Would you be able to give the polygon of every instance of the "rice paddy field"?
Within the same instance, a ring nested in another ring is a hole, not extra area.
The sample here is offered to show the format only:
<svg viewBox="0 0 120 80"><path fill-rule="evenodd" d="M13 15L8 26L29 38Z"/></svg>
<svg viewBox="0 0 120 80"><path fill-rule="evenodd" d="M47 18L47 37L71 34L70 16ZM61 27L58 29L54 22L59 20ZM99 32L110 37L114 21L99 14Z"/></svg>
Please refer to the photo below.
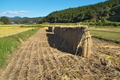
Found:
<svg viewBox="0 0 120 80"><path fill-rule="evenodd" d="M20 28L22 26L34 26L32 25L0 25L0 29L9 29L16 28Z"/></svg>
<svg viewBox="0 0 120 80"><path fill-rule="evenodd" d="M3 37L12 35L22 32L27 31L31 29L34 29L32 28L15 28L11 29L0 29L0 37Z"/></svg>
<svg viewBox="0 0 120 80"><path fill-rule="evenodd" d="M32 27L25 27L25 26L32 26L32 25L0 25L0 39L2 37L10 36L11 35L17 34L23 32L30 30L30 29L34 29ZM24 27L21 28L21 26L24 26ZM25 28L24 27L25 27Z"/></svg>
<svg viewBox="0 0 120 80"><path fill-rule="evenodd" d="M116 32L104 31L96 30L92 30L91 33L93 36L98 36L110 39L119 40L120 42L120 32Z"/></svg>
<svg viewBox="0 0 120 80"><path fill-rule="evenodd" d="M100 27L102 26L98 26L92 27L94 26L88 26L93 30L98 30L107 31L120 32L120 27L107 26L104 26Z"/></svg>
<svg viewBox="0 0 120 80"><path fill-rule="evenodd" d="M90 28L90 32L92 36L99 38L101 38L114 41L120 42L120 27L113 27L107 26L105 27L94 27Z"/></svg>
<svg viewBox="0 0 120 80"><path fill-rule="evenodd" d="M120 45L118 44L113 43L95 38L91 39L93 40L92 52L93 51L92 55L89 59L87 58L75 55L70 52L71 49L69 49L70 47L66 44L64 44L64 47L61 47L62 44L63 46L63 42L59 37L55 36L53 32L48 32L44 29L39 29L36 33L24 42L21 45L18 50L15 51L15 54L13 58L10 62L7 67L4 71L0 76L1 77L0 80L119 80L120 78L120 73L119 75L120 67L119 63L120 61L120 55L119 57L120 49ZM65 50L65 47L69 48Z"/></svg>
<svg viewBox="0 0 120 80"><path fill-rule="evenodd" d="M0 25L0 68L4 66L6 64L4 64L9 57L7 56L11 54L9 53L11 53L16 49L17 49L18 46L25 40L29 37L33 35L39 28L29 27L21 27L21 25ZM23 26L27 26L29 25L25 25ZM30 24L29 26L31 26Z"/></svg>
<svg viewBox="0 0 120 80"><path fill-rule="evenodd" d="M35 26L40 26L38 25L27 25L29 26L23 25L16 25L10 26L12 25L8 25L6 26L1 26L0 31L1 32L5 34L8 34L16 32L16 33L16 34L7 35L5 38L4 36L0 38L0 69L1 67L0 74L0 80L22 80L26 79L31 80L59 80L114 80L119 80L120 78L120 73L119 75L120 69L120 64L119 66L120 59L120 55L119 57L120 51L120 45L116 43L107 41L92 37L93 44L92 47L92 56L88 59L80 56L76 56L71 53L72 52L66 52L70 50L69 49L68 45L65 45L65 47L68 47L68 50L64 51L64 47L59 46L64 44L63 43L62 39L61 41L57 36L55 36L53 32L46 32L47 27L44 27L44 29L39 29L32 27ZM92 29L91 29L90 33L94 36L110 37L113 39L119 39L119 34L120 32L118 31L119 27L115 28L114 27L110 27L106 29L96 27ZM24 31L24 32L17 33L19 30ZM25 31L21 29L28 29L28 31ZM69 27L71 25L65 25ZM21 43L21 46L17 45ZM27 28L31 28L30 30ZM6 65L6 61L8 61L7 63ZM10 31L14 30L13 31L13 32ZM4 35L2 34L0 34L0 35ZM9 32L11 33L6 33ZM22 40L23 42L20 41Z"/></svg>

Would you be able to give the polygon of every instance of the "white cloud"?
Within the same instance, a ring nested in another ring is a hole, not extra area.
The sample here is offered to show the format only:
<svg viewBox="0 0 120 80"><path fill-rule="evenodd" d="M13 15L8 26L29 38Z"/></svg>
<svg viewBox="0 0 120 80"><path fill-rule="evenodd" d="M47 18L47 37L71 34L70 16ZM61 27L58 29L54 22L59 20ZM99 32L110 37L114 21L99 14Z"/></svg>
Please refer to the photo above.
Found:
<svg viewBox="0 0 120 80"><path fill-rule="evenodd" d="M23 15L25 15L22 13L27 13L32 11L25 11L21 10L23 11L8 11L1 13L0 12L0 16L4 16L15 15L20 15L18 16Z"/></svg>
<svg viewBox="0 0 120 80"><path fill-rule="evenodd" d="M32 11L22 11L24 10L18 12L25 13L30 12Z"/></svg>

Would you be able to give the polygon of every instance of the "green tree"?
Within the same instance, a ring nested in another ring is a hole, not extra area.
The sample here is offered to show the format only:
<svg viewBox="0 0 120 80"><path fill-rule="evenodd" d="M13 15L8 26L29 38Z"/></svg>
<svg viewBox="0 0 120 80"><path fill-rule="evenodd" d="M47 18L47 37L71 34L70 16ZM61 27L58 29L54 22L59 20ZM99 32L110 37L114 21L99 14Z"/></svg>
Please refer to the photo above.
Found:
<svg viewBox="0 0 120 80"><path fill-rule="evenodd" d="M0 18L0 21L4 23L5 24L10 24L10 22L8 18L4 16Z"/></svg>
<svg viewBox="0 0 120 80"><path fill-rule="evenodd" d="M0 24L4 24L1 20L0 23Z"/></svg>

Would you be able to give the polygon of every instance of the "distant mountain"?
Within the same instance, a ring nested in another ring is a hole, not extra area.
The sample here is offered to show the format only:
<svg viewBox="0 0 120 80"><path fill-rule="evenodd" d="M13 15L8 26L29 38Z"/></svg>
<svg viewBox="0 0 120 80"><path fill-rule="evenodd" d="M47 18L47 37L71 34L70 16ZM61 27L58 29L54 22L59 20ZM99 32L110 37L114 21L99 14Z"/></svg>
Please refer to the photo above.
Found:
<svg viewBox="0 0 120 80"><path fill-rule="evenodd" d="M71 8L59 11L56 11L51 13L42 19L42 22L59 23L64 23L73 22L90 21L94 21L98 22L107 20L110 21L120 22L120 0L107 0L107 1L99 3L93 5L89 5L75 8Z"/></svg>
<svg viewBox="0 0 120 80"><path fill-rule="evenodd" d="M22 18L18 16L14 17L8 17L10 21L14 21Z"/></svg>
<svg viewBox="0 0 120 80"><path fill-rule="evenodd" d="M34 18L24 17L23 18L18 16L14 17L8 17L11 22L13 22L21 24L30 24L39 23L42 19L44 17L38 17Z"/></svg>

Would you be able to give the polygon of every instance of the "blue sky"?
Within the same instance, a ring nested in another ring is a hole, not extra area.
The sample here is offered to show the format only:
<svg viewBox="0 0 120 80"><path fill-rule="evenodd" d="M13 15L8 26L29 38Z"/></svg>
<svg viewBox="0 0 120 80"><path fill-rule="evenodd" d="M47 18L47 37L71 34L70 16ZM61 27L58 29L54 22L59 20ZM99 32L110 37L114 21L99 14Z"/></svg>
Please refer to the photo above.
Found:
<svg viewBox="0 0 120 80"><path fill-rule="evenodd" d="M5 16L12 17L16 16L25 17L41 17L46 16L50 13L54 11L57 11L69 8L72 8L81 6L93 4L106 1L107 0L0 0L0 16Z"/></svg>

